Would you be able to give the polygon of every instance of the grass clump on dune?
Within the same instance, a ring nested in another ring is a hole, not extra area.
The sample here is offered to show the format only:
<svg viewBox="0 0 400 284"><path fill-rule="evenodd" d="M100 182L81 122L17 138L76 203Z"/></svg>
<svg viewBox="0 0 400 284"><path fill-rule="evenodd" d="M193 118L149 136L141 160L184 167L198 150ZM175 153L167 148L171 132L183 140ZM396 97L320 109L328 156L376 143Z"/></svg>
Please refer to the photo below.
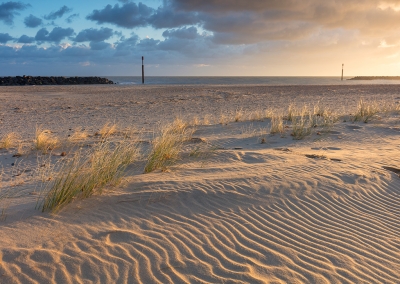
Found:
<svg viewBox="0 0 400 284"><path fill-rule="evenodd" d="M175 163L178 159L183 146L184 142L190 140L193 131L187 128L187 124L185 124L181 119L177 119L172 123L167 125L161 128L159 134L152 142L152 147L148 156L146 165L144 170L145 174L151 172L157 169L165 170L169 166Z"/></svg>
<svg viewBox="0 0 400 284"><path fill-rule="evenodd" d="M234 117L234 121L237 122L241 121L243 118L244 113L242 109L243 108L240 108L236 109Z"/></svg>
<svg viewBox="0 0 400 284"><path fill-rule="evenodd" d="M78 152L70 159L63 162L53 175L53 177L44 190L44 196L39 207L44 211L56 211L64 205L69 203L77 198L86 198L96 193L101 193L103 188L108 185L117 185L121 180L128 165L135 161L138 156L138 148L135 142L126 140L116 143L106 142L102 142L96 145L86 154Z"/></svg>
<svg viewBox="0 0 400 284"><path fill-rule="evenodd" d="M71 142L76 142L81 141L86 139L89 135L86 130L82 130L78 128L78 129L75 130L73 134L69 136L68 140Z"/></svg>
<svg viewBox="0 0 400 284"><path fill-rule="evenodd" d="M3 137L0 141L0 148L6 149L14 147L18 141L19 137L20 136L13 132L12 132L3 136Z"/></svg>
<svg viewBox="0 0 400 284"><path fill-rule="evenodd" d="M45 154L46 153L50 150L52 150L56 148L60 145L60 141L59 138L55 137L49 130L44 130L40 127L36 127L35 133L34 146L36 150L40 150L41 151Z"/></svg>
<svg viewBox="0 0 400 284"><path fill-rule="evenodd" d="M285 132L285 128L283 120L283 116L279 115L274 115L273 117L272 115L271 122L270 133L273 134L280 133L281 135Z"/></svg>
<svg viewBox="0 0 400 284"><path fill-rule="evenodd" d="M98 134L102 137L100 138L105 139L116 133L117 129L117 124L113 123L115 124L110 123L106 123L99 131Z"/></svg>
<svg viewBox="0 0 400 284"><path fill-rule="evenodd" d="M375 101L371 102L367 102L362 99L360 99L357 105L357 110L354 116L353 121L362 121L366 123L376 114L380 111L379 104Z"/></svg>

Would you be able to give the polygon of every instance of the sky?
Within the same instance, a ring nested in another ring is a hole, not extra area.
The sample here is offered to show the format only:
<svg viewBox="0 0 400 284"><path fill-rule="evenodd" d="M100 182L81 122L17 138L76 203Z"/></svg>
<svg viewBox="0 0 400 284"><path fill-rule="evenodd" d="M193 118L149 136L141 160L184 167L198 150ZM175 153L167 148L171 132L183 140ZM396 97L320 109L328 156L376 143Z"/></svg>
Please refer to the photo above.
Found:
<svg viewBox="0 0 400 284"><path fill-rule="evenodd" d="M0 76L32 75L37 76L141 76L141 56L145 56L146 74L151 76L340 76L342 63L347 76L365 75L386 76L400 76L400 0L381 1L377 0L154 0L141 1L125 0L40 0L0 1Z"/></svg>

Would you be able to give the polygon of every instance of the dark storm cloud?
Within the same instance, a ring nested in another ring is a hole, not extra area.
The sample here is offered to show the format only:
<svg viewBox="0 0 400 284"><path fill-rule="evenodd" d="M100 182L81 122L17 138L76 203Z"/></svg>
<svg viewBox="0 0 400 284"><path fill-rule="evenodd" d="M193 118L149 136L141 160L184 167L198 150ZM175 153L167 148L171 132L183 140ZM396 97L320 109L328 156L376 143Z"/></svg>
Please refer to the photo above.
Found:
<svg viewBox="0 0 400 284"><path fill-rule="evenodd" d="M4 44L13 39L13 37L12 37L7 33L0 33L0 43L3 43Z"/></svg>
<svg viewBox="0 0 400 284"><path fill-rule="evenodd" d="M30 37L26 35L22 35L18 40L17 42L20 43L29 44L35 42L35 38L34 37Z"/></svg>
<svg viewBox="0 0 400 284"><path fill-rule="evenodd" d="M73 14L68 17L67 17L65 21L68 23L72 23L74 19L79 17L79 14L75 13L76 14Z"/></svg>
<svg viewBox="0 0 400 284"><path fill-rule="evenodd" d="M79 42L91 41L96 42L103 41L108 39L113 36L113 30L109 28L105 28L97 29L89 28L91 29L86 29L80 32L79 33L74 40L74 41Z"/></svg>
<svg viewBox="0 0 400 284"><path fill-rule="evenodd" d="M145 26L147 26L149 17L151 16L154 10L153 8L149 7L144 4L140 3L138 4L129 2L122 5L116 4L114 6L108 5L102 10L95 10L89 15L86 18L90 20L95 21L100 24L107 23L114 24L121 27L130 28Z"/></svg>
<svg viewBox="0 0 400 284"><path fill-rule="evenodd" d="M18 11L21 11L25 9L30 6L29 4L25 4L20 2L16 2L11 1L7 2L3 2L0 6L0 21L2 21L6 24L8 25L12 25L13 23L14 17L15 15L19 15Z"/></svg>
<svg viewBox="0 0 400 284"><path fill-rule="evenodd" d="M70 28L66 28L66 29L60 27L56 27L50 32L48 32L46 28L43 28L38 31L35 37L36 41L41 42L53 42L57 43L64 39L65 38L71 36L74 32L74 30Z"/></svg>
<svg viewBox="0 0 400 284"><path fill-rule="evenodd" d="M64 5L64 6L59 9L59 10L52 12L45 16L43 17L47 20L57 20L55 19L60 18L65 15L64 14L68 13L72 11L72 9Z"/></svg>
<svg viewBox="0 0 400 284"><path fill-rule="evenodd" d="M29 16L24 19L25 26L31 28L35 28L42 24L42 19L39 18L34 16L35 15L30 14Z"/></svg>

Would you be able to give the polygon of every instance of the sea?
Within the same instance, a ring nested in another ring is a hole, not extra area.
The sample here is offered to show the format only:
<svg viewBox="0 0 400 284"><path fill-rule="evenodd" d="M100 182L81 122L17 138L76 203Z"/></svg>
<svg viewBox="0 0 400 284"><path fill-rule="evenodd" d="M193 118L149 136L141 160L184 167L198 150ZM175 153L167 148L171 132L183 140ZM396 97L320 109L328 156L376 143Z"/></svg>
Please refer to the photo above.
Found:
<svg viewBox="0 0 400 284"><path fill-rule="evenodd" d="M222 77L212 76L206 77L184 76L150 76L145 78L145 85L272 85L280 86L285 85L349 85L372 84L400 84L400 80L347 80L353 77L344 77L343 82L340 77L262 77ZM142 78L139 76L103 76L120 85L142 85Z"/></svg>

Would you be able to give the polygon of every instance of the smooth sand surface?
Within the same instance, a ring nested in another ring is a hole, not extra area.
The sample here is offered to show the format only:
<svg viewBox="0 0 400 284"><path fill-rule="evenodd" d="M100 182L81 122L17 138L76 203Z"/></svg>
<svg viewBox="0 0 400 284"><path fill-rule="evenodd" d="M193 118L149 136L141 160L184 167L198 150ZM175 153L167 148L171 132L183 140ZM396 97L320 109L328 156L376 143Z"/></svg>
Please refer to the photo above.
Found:
<svg viewBox="0 0 400 284"><path fill-rule="evenodd" d="M45 170L47 162L61 159L58 148L49 157L32 150L21 157L13 157L15 148L0 150L0 162L3 168L1 190L13 192L0 203L7 208L0 223L0 283L400 283L400 177L393 169L400 169L400 113L378 114L368 123L349 121L345 115L329 130L309 136L302 140L292 140L289 127L285 136L262 134L269 126L270 120L218 123L221 114L231 118L238 107L246 112L269 109L284 110L292 101L298 105L313 104L319 101L343 114L354 113L359 98L385 100L395 103L400 102L400 87L387 85L355 86L80 86L16 87L0 87L0 134L16 131L27 146L32 141L36 125L40 125L64 139L78 127L94 134L105 122L116 122L122 129L133 127L144 137L143 145L149 145L152 131L159 125L171 121L178 115L188 120L197 117L202 121L207 114L211 125L198 125L193 136L207 142L189 143L184 147L206 149L205 155L189 155L189 150L183 152L180 161L166 172L157 171L143 175L143 161L139 161L128 169L126 178L120 187L109 189L88 199L74 201L55 215L35 210L40 184L39 177ZM93 142L97 138L89 137L82 145ZM259 143L262 136L266 143Z"/></svg>

